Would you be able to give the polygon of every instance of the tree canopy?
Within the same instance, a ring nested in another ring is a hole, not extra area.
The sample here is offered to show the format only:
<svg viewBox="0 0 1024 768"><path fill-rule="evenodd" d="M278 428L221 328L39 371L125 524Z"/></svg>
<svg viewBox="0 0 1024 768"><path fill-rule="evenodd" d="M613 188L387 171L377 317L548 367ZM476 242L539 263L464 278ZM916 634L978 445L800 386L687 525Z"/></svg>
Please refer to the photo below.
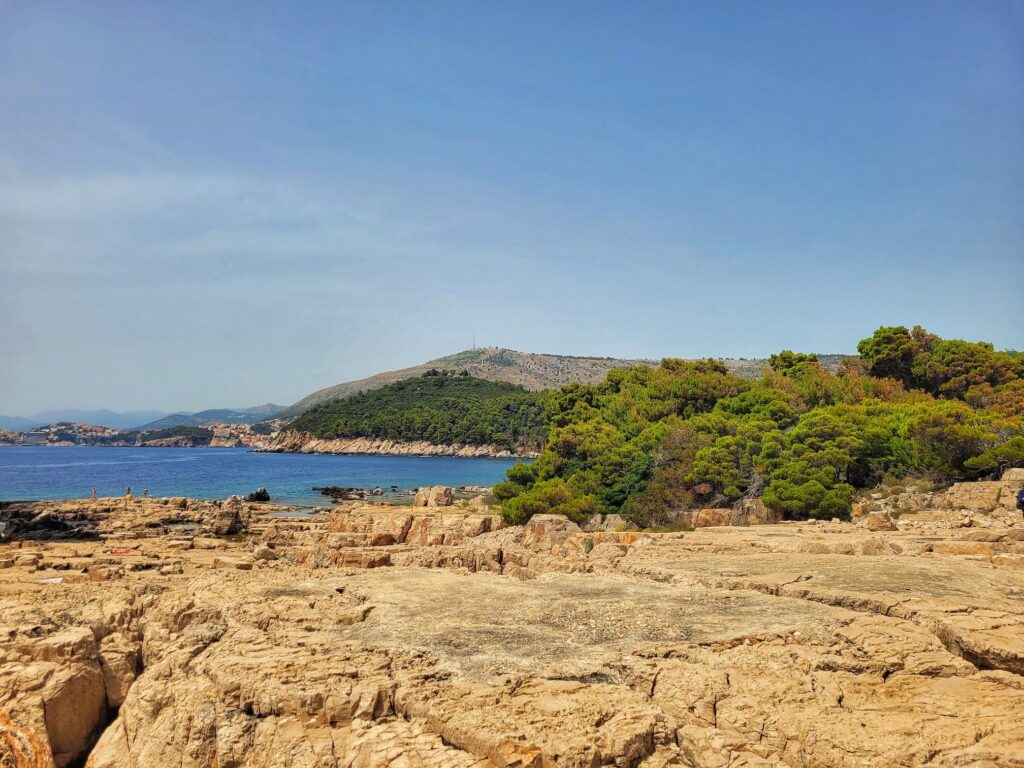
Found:
<svg viewBox="0 0 1024 768"><path fill-rule="evenodd" d="M874 486L885 478L920 474L942 481L994 475L1006 467L1024 465L1024 369L1019 355L995 351L989 343L942 339L918 328L881 328L857 346L862 358L850 358L835 375L822 368L815 356L785 351L772 356L761 380L750 381L731 376L720 362L666 359L656 368L642 367L611 371L603 382L592 386L573 384L549 394L543 401L550 430L545 450L533 464L517 464L494 490L508 521L520 522L539 512L561 513L578 520L594 512L620 513L636 525L667 523L673 511L691 506L723 506L754 496L789 518L849 517L855 489Z"/></svg>
<svg viewBox="0 0 1024 768"><path fill-rule="evenodd" d="M542 395L511 384L478 379L461 372L430 370L421 376L400 381L382 388L317 405L291 422L288 428L308 432L322 438L346 438L361 437L450 444L492 445L511 450L535 450L541 447L547 431L543 416Z"/></svg>

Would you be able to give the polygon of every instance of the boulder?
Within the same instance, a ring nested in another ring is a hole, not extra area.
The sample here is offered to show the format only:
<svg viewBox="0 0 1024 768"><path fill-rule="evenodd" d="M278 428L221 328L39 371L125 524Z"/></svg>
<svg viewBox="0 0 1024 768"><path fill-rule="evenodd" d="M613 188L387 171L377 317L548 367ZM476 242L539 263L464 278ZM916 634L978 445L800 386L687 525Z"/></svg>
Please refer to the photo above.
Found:
<svg viewBox="0 0 1024 768"><path fill-rule="evenodd" d="M417 489L413 503L413 507L447 507L453 505L453 491L451 487L444 486L440 486L426 487Z"/></svg>
<svg viewBox="0 0 1024 768"><path fill-rule="evenodd" d="M535 515L523 526L519 535L519 543L528 549L539 551L549 551L555 546L582 532L578 525L562 515L546 514Z"/></svg>
<svg viewBox="0 0 1024 768"><path fill-rule="evenodd" d="M863 520L861 524L870 531L895 531L899 529L892 516L887 513L882 512L880 513L869 513Z"/></svg>
<svg viewBox="0 0 1024 768"><path fill-rule="evenodd" d="M259 546L254 550L253 554L254 560L267 561L276 560L278 556L277 552L272 548L264 544Z"/></svg>
<svg viewBox="0 0 1024 768"><path fill-rule="evenodd" d="M212 565L214 569L231 569L247 571L252 569L253 564L251 560L235 557L218 557L213 560Z"/></svg>
<svg viewBox="0 0 1024 768"><path fill-rule="evenodd" d="M733 506L741 515L739 522L733 524L746 525L757 525L779 523L782 519L782 514L769 509L760 498L743 498Z"/></svg>
<svg viewBox="0 0 1024 768"><path fill-rule="evenodd" d="M982 481L980 482L966 482L956 483L941 495L939 506L943 508L973 510L988 512L992 511L997 505L1003 488L1002 482L994 481Z"/></svg>
<svg viewBox="0 0 1024 768"><path fill-rule="evenodd" d="M248 495L246 500L250 502L269 502L271 499L269 492L265 487L260 487Z"/></svg>
<svg viewBox="0 0 1024 768"><path fill-rule="evenodd" d="M602 515L600 514L593 514L582 527L582 529L589 532L622 530L628 527L626 521L621 515L615 514Z"/></svg>
<svg viewBox="0 0 1024 768"><path fill-rule="evenodd" d="M215 536L231 535L240 532L243 527L241 516L242 508L240 497L233 496L221 505L213 509L204 516L201 527Z"/></svg>

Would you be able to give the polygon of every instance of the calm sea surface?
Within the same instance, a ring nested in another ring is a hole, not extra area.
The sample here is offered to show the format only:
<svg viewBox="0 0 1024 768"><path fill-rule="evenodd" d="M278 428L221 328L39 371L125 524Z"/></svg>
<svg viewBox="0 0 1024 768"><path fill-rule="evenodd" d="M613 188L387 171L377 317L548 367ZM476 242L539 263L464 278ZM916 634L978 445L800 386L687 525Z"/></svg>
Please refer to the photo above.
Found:
<svg viewBox="0 0 1024 768"><path fill-rule="evenodd" d="M137 496L147 487L151 496L187 496L195 498L225 498L233 494L246 494L259 487L267 487L274 502L329 505L330 500L311 491L314 486L385 487L412 488L429 485L491 485L500 481L513 461L504 459L385 456L348 456L254 453L245 449L0 446L0 500L88 497L94 486L100 496L121 495L129 485Z"/></svg>

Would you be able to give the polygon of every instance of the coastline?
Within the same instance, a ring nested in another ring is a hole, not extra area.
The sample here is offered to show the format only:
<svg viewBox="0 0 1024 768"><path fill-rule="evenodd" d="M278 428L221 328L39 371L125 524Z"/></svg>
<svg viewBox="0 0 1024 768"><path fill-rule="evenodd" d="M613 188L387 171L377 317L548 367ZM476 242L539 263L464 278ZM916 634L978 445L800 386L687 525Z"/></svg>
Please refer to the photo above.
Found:
<svg viewBox="0 0 1024 768"><path fill-rule="evenodd" d="M273 442L270 447L256 450L260 452L351 455L434 456L476 458L536 458L540 453L527 451L513 452L496 445L436 444L425 441L402 441L374 438L317 438L307 433L284 430Z"/></svg>

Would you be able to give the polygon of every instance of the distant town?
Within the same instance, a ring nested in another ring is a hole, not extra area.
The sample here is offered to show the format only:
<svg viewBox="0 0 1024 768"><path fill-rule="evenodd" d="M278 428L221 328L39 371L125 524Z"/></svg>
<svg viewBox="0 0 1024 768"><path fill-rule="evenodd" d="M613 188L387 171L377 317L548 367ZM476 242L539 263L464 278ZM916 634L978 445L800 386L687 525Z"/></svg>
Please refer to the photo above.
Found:
<svg viewBox="0 0 1024 768"><path fill-rule="evenodd" d="M86 445L116 447L209 447L222 448L245 447L256 449L267 449L283 424L280 419L252 424L211 423L201 426L177 426L161 429L139 430L126 430L86 423L60 422L34 428L26 431L0 430L0 445L61 446Z"/></svg>

